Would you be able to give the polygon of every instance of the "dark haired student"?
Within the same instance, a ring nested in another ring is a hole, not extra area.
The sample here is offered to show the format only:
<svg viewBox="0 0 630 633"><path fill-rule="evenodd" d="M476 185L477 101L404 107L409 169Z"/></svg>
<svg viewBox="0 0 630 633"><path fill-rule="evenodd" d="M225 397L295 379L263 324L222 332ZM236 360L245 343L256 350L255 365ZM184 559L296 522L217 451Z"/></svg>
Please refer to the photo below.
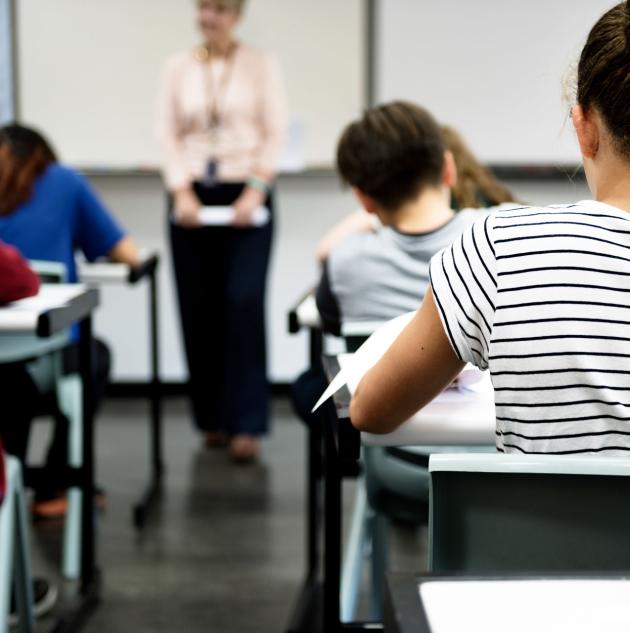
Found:
<svg viewBox="0 0 630 633"><path fill-rule="evenodd" d="M549 207L516 209L493 213L465 231L462 237L431 260L431 287L414 319L379 362L364 377L354 395L350 410L353 424L363 431L388 433L437 395L468 362L490 370L495 390L497 449L502 452L563 454L586 453L628 455L630 448L630 392L629 381L630 339L628 335L630 283L630 2L624 2L607 11L593 27L581 54L578 69L576 103L571 114L593 200Z"/></svg>
<svg viewBox="0 0 630 633"><path fill-rule="evenodd" d="M469 208L458 214L450 207L451 190L458 180L452 154L445 145L442 130L429 112L413 103L393 102L366 111L363 117L348 126L339 141L337 152L337 169L343 181L350 186L364 209L378 218L378 228L373 231L350 234L332 248L324 264L323 273L317 292L317 306L326 326L331 330L342 321L385 321L417 308L429 283L428 267L431 257L442 248L450 244L479 217L481 212Z"/></svg>
<svg viewBox="0 0 630 633"><path fill-rule="evenodd" d="M332 246L324 265L316 296L318 309L326 328L334 332L342 321L385 321L417 308L429 283L429 263L432 256L455 239L483 215L483 211L468 209L457 213L450 207L451 191L457 180L457 172L451 152L445 146L441 129L430 113L416 105L404 102L393 102L366 111L362 118L350 124L343 133L337 147L337 169L343 181L350 186L364 209L378 218L377 228L371 231L351 233ZM300 417L312 424L315 418L309 411L326 385L320 368L311 368L299 377L293 387L293 400Z"/></svg>
<svg viewBox="0 0 630 633"><path fill-rule="evenodd" d="M80 250L89 261L102 257L133 266L138 263L137 248L98 198L84 178L73 170L59 163L48 141L35 130L18 125L0 127L0 239L14 246L28 259L58 262L66 266L68 282L77 282L75 250ZM65 421L59 416L47 461L51 474L51 489L37 490L32 512L40 519L63 515L66 508L65 496L54 487L56 464L66 464L67 429ZM103 342L97 342L95 349L96 373L95 382L97 401L102 398L109 371L109 353ZM18 397L5 400L5 415L10 418L7 408L12 402L24 418L24 402L28 401L30 408L36 411L40 395L25 369L20 380L25 393L36 395L27 399ZM75 327L71 334L71 343L64 351L64 371L75 371L78 364L78 331ZM20 459L24 458L30 420L24 424L20 441L15 445L5 436L6 448Z"/></svg>

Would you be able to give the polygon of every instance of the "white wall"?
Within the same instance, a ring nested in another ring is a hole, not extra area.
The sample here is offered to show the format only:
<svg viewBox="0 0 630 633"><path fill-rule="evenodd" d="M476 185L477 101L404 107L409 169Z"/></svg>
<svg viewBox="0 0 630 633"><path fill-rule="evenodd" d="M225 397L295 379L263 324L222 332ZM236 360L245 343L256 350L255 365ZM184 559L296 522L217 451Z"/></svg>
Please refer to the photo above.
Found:
<svg viewBox="0 0 630 633"><path fill-rule="evenodd" d="M350 193L341 189L333 173L311 173L280 178L278 196L278 222L268 297L270 356L270 377L275 382L291 381L307 365L307 341L305 335L291 336L286 333L286 311L306 288L315 281L317 274L313 253L318 237L333 223L356 205ZM160 180L157 176L92 176L92 183L142 246L157 248L164 254L160 271L161 360L163 379L180 382L185 376L169 257L165 239L165 207ZM114 351L114 381L142 381L148 376L146 294L143 289L104 288L102 304L96 317L96 330L110 342ZM521 181L508 184L521 199L533 204L565 202L590 197L584 185L552 182Z"/></svg>

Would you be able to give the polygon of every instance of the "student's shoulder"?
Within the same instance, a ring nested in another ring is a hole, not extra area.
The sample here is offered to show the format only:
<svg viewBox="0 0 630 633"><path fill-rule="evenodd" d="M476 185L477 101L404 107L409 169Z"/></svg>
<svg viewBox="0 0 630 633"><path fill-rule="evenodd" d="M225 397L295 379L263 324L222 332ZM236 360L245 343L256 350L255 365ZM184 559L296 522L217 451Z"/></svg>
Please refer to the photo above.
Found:
<svg viewBox="0 0 630 633"><path fill-rule="evenodd" d="M329 255L329 259L330 265L336 267L345 266L360 260L364 261L382 248L381 230L374 232L366 232L352 233L347 235L334 246Z"/></svg>
<svg viewBox="0 0 630 633"><path fill-rule="evenodd" d="M69 166L58 163L53 163L47 167L42 177L45 183L54 185L68 189L75 189L81 186L85 182L83 176Z"/></svg>

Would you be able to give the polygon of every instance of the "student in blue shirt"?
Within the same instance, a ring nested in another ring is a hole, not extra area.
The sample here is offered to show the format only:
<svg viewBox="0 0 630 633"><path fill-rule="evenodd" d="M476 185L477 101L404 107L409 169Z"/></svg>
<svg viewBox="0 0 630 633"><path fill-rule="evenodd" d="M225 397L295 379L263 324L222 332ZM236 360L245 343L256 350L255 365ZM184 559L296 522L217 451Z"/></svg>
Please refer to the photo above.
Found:
<svg viewBox="0 0 630 633"><path fill-rule="evenodd" d="M80 249L89 261L103 257L133 266L138 263L138 253L135 245L97 197L83 177L71 169L58 163L51 145L35 130L14 124L0 128L0 240L17 247L25 258L63 263L66 267L68 282L77 282L75 251ZM0 427L8 451L23 460L31 417L38 411L38 399L27 396L37 391L25 366L13 367L13 382L23 388L4 394L3 399L13 396ZM36 495L34 514L43 518L62 514L65 510L65 497L54 490L40 491ZM65 420L59 415L47 462L54 480L55 465L66 462L67 431ZM95 389L97 400L103 395L109 371L109 353L103 342L97 342L95 349ZM71 343L64 351L64 372L75 372L78 365L78 331L76 326L71 333ZM22 419L19 430L9 421ZM10 414L12 405L15 409L14 415Z"/></svg>

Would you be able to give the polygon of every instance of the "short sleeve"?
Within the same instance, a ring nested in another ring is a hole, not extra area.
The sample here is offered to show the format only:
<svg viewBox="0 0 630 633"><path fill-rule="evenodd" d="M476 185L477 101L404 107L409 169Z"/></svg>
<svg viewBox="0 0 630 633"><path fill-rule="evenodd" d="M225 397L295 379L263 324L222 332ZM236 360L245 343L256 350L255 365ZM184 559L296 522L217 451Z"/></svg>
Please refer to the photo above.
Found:
<svg viewBox="0 0 630 633"><path fill-rule="evenodd" d="M80 249L84 253L86 258L90 261L106 256L123 237L125 233L94 192L84 178L76 174L77 182L77 210L75 242L75 247Z"/></svg>
<svg viewBox="0 0 630 633"><path fill-rule="evenodd" d="M462 361L470 363L482 369L487 369L488 365L489 346L494 318L497 290L496 259L492 235L493 215L489 215L477 221L469 228L449 247L442 250L432 258L430 268L431 286L440 317L446 333L455 352Z"/></svg>

